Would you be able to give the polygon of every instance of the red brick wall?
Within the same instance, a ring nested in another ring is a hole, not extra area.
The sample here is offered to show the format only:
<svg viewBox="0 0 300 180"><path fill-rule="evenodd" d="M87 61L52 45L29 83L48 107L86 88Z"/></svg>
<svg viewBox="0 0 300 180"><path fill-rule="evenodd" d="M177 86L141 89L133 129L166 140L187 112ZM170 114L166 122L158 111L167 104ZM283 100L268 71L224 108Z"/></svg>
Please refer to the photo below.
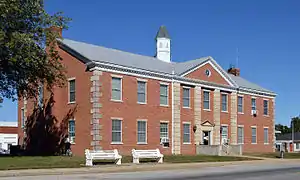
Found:
<svg viewBox="0 0 300 180"><path fill-rule="evenodd" d="M0 126L0 133L9 134L18 134L18 127L6 127Z"/></svg>
<svg viewBox="0 0 300 180"><path fill-rule="evenodd" d="M273 150L273 121L272 123L273 115L273 104L272 99L269 99L269 116L264 116L263 113L263 99L265 99L266 98L258 97L256 99L256 104L258 112L257 118L251 115L251 111L251 97L253 96L248 95L244 95L244 114L238 114L238 125L244 125L244 140L243 151L246 152L272 152ZM251 126L256 126L257 128L257 144L251 144L251 136L252 138ZM269 144L267 145L264 144L264 127L269 127L268 134L269 134L268 139L269 137Z"/></svg>
<svg viewBox="0 0 300 180"><path fill-rule="evenodd" d="M202 80L216 83L220 84L229 85L227 81L209 64L205 64L205 65L190 73L186 75L186 77L194 79L198 79ZM206 76L205 71L206 69L210 70L211 74L208 78L208 76Z"/></svg>
<svg viewBox="0 0 300 180"><path fill-rule="evenodd" d="M195 154L196 150L195 148L196 148L194 141L194 134L193 130L194 122L194 88L190 88L190 108L183 108L183 88L181 85L181 93L180 91L181 99L181 138L181 153L184 154ZM191 128L190 131L190 137L191 143L189 144L183 144L183 125L186 122L192 123L190 125Z"/></svg>
<svg viewBox="0 0 300 180"><path fill-rule="evenodd" d="M104 71L100 79L102 85L101 90L103 95L100 100L102 105L101 112L102 116L100 123L102 126L101 134L103 139L100 143L103 149L113 149L115 148L119 150L121 154L130 154L133 148L140 149L149 149L160 148L163 154L170 154L172 145L171 143L169 148L162 148L160 144L160 121L169 121L169 137L171 142L172 124L171 95L171 84L169 84L169 106L167 107L160 106L160 81L149 79L147 79L147 104L137 104L137 78L132 76L122 75L122 92L123 102L117 102L111 101L111 81L112 77L110 73ZM113 117L122 118L122 137L123 145L111 145L111 139L112 136L111 131L111 122ZM137 119L147 119L147 145L137 145Z"/></svg>

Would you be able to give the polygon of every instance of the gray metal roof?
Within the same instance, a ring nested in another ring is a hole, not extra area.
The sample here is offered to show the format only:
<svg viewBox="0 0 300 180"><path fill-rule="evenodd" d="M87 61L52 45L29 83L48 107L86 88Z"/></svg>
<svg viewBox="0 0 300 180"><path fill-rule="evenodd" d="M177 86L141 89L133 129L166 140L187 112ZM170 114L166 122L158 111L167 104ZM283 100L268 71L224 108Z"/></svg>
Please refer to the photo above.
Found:
<svg viewBox="0 0 300 180"><path fill-rule="evenodd" d="M239 76L235 76L231 74L228 73L232 80L233 79L236 83L236 85L237 83L239 87L247 88L250 89L257 90L265 92L269 92L273 93L273 92L264 88L245 79Z"/></svg>
<svg viewBox="0 0 300 180"><path fill-rule="evenodd" d="M160 27L156 36L156 38L166 38L170 39L169 33L168 32L165 26L160 26Z"/></svg>
<svg viewBox="0 0 300 180"><path fill-rule="evenodd" d="M292 133L287 133L289 134L277 134L276 136L276 140L292 140ZM300 132L295 132L294 135L294 140L300 140Z"/></svg>
<svg viewBox="0 0 300 180"><path fill-rule="evenodd" d="M209 60L211 57L205 57L194 60L182 62L172 62L170 63L162 61L154 57L147 56L135 54L114 49L104 47L85 43L71 40L67 39L62 39L64 40L60 40L61 43L77 53L87 59L96 62L100 62L112 64L119 65L126 67L130 67L148 71L164 73L168 74L172 74L173 70L176 75L180 75L188 71ZM229 78L230 78L240 87L266 92L273 93L273 92L259 86L246 80L241 77L229 74Z"/></svg>

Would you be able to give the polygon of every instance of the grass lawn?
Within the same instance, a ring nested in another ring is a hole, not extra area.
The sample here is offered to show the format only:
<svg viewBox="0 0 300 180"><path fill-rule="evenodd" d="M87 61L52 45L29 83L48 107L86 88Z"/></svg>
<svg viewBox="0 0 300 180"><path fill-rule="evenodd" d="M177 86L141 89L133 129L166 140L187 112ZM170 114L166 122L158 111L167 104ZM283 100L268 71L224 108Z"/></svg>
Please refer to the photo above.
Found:
<svg viewBox="0 0 300 180"><path fill-rule="evenodd" d="M85 163L85 159L82 157L65 157L55 156L35 157L25 156L23 157L0 157L0 170L24 169L53 168L74 168L83 167ZM208 162L218 162L231 161L235 161L256 160L249 158L241 157L219 156L195 155L196 156L177 155L175 156L164 156L164 163L185 163ZM132 157L128 156L123 156L122 163L132 163ZM143 161L143 158L140 162L153 162L148 160Z"/></svg>
<svg viewBox="0 0 300 180"><path fill-rule="evenodd" d="M280 158L279 155L280 157L280 153L279 152L275 152L273 153L244 153L244 155L253 156L260 157L271 158ZM300 153L284 153L284 158L287 159L300 159Z"/></svg>

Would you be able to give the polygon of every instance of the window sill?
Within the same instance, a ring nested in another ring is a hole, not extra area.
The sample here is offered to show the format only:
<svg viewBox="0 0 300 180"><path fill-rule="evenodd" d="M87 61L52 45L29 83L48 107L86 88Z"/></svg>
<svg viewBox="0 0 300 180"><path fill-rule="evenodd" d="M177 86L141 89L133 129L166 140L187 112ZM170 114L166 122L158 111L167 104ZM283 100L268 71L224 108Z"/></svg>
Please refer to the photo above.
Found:
<svg viewBox="0 0 300 180"><path fill-rule="evenodd" d="M75 104L77 102L75 101L71 102L66 103L68 104Z"/></svg>
<svg viewBox="0 0 300 180"><path fill-rule="evenodd" d="M230 113L227 111L220 111L223 113Z"/></svg>
<svg viewBox="0 0 300 180"><path fill-rule="evenodd" d="M149 143L145 142L138 142L137 145L147 145Z"/></svg>
<svg viewBox="0 0 300 180"><path fill-rule="evenodd" d="M123 145L123 142L111 142L111 145Z"/></svg>
<svg viewBox="0 0 300 180"><path fill-rule="evenodd" d="M264 145L269 145L269 143L264 143Z"/></svg>
<svg viewBox="0 0 300 180"><path fill-rule="evenodd" d="M73 142L70 142L71 145L75 145L77 143Z"/></svg>
<svg viewBox="0 0 300 180"><path fill-rule="evenodd" d="M256 143L252 143L250 144L257 145L257 143Z"/></svg>
<svg viewBox="0 0 300 180"><path fill-rule="evenodd" d="M245 113L243 112L238 112L238 114L243 115Z"/></svg>
<svg viewBox="0 0 300 180"><path fill-rule="evenodd" d="M239 145L244 145L244 143L236 143Z"/></svg>
<svg viewBox="0 0 300 180"><path fill-rule="evenodd" d="M166 105L160 104L161 107L169 107L169 105Z"/></svg>
<svg viewBox="0 0 300 180"><path fill-rule="evenodd" d="M183 106L184 109L193 109L190 107L185 107Z"/></svg>
<svg viewBox="0 0 300 180"><path fill-rule="evenodd" d="M146 103L148 102L137 102L137 104L144 105L148 104Z"/></svg>
<svg viewBox="0 0 300 180"><path fill-rule="evenodd" d="M211 109L202 109L205 111L209 111L210 113Z"/></svg>
<svg viewBox="0 0 300 180"><path fill-rule="evenodd" d="M122 100L117 100L111 99L112 102L116 102L121 103L124 101Z"/></svg>
<svg viewBox="0 0 300 180"><path fill-rule="evenodd" d="M183 145L191 145L190 141L189 143L183 143Z"/></svg>
<svg viewBox="0 0 300 180"><path fill-rule="evenodd" d="M265 117L271 117L268 115L262 115Z"/></svg>

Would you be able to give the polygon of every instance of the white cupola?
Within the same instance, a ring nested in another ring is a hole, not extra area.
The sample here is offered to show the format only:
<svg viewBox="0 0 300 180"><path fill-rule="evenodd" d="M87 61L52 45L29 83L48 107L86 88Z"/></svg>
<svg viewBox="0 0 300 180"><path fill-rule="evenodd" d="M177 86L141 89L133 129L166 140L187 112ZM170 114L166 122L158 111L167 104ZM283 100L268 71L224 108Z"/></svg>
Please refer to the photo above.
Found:
<svg viewBox="0 0 300 180"><path fill-rule="evenodd" d="M171 46L170 41L170 37L167 30L165 26L160 26L160 27L157 34L155 39L156 41L156 58L158 58L160 60L167 62L171 62L171 50L170 52Z"/></svg>

